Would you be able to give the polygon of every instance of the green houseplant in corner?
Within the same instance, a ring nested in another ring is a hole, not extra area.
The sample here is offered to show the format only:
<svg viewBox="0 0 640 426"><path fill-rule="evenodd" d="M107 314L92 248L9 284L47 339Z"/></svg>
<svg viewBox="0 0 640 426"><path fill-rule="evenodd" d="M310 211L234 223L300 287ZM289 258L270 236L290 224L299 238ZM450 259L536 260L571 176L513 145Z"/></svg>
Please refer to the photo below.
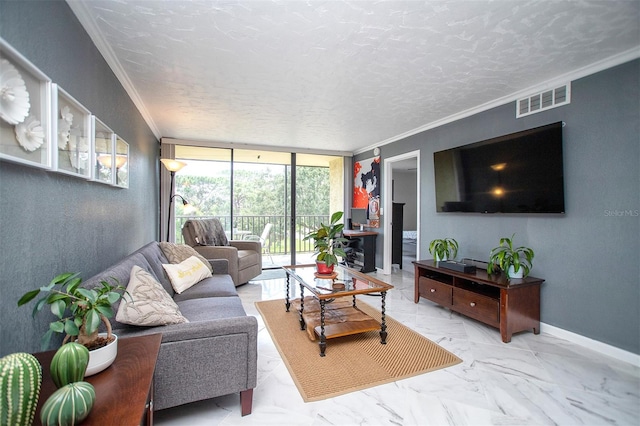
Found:
<svg viewBox="0 0 640 426"><path fill-rule="evenodd" d="M126 292L125 288L114 279L115 285L106 281L101 281L100 286L91 289L80 287L82 280L77 273L66 273L56 276L48 285L25 293L18 302L18 307L27 304L42 292L47 294L38 300L33 310L33 317L49 304L51 312L58 318L49 324L49 329L42 338L42 349L47 349L54 333L66 334L63 344L69 341L74 341L87 347L90 352L90 359L86 375L94 374L109 366L110 362L97 359L98 351L107 352L114 358L117 350L117 337L112 334L109 318L114 316L112 305L123 297ZM106 333L98 333L100 323L105 323Z"/></svg>
<svg viewBox="0 0 640 426"><path fill-rule="evenodd" d="M345 224L337 222L343 217L343 211L339 211L332 214L328 225L321 223L319 228L305 236L304 240L314 239L315 254L317 252L316 262L319 274L332 274L334 265L338 264L338 256L345 258L346 254L343 248L345 243L349 240L341 236Z"/></svg>
<svg viewBox="0 0 640 426"><path fill-rule="evenodd" d="M430 242L429 249L429 253L433 255L436 261L445 261L450 259L454 259L457 255L459 246L457 241L452 238L446 238L442 239L435 239Z"/></svg>
<svg viewBox="0 0 640 426"><path fill-rule="evenodd" d="M490 274L494 273L498 268L506 273L508 278L522 278L528 275L532 267L532 263L534 256L534 251L530 248L522 246L515 248L513 246L513 240L515 233L510 238L506 237L500 238L499 246L492 249L490 255L487 271Z"/></svg>

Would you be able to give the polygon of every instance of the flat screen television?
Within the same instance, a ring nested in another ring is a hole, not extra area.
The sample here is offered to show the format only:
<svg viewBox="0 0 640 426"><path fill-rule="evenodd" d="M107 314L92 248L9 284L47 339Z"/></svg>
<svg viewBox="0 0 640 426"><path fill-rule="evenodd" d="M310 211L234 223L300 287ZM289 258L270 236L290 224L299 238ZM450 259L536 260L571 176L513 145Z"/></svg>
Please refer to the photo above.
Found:
<svg viewBox="0 0 640 426"><path fill-rule="evenodd" d="M436 212L509 213L565 213L564 194L563 147L562 122L552 124L434 153L434 161L436 204Z"/></svg>

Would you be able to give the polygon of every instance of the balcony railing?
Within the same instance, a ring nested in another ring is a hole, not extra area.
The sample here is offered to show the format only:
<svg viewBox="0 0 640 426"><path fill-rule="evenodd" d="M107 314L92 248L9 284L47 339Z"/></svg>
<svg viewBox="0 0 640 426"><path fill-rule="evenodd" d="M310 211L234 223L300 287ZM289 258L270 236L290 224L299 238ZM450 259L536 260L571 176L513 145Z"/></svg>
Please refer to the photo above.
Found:
<svg viewBox="0 0 640 426"><path fill-rule="evenodd" d="M200 216L178 215L176 219L176 234L175 242L184 243L181 230L187 219L207 219L215 217L219 219L227 234L230 239L242 239L249 235L261 235L267 223L273 224L267 243L271 254L287 254L291 252L291 246L290 217L278 215L274 216ZM318 228L321 223L328 223L330 219L328 215L296 215L295 238L298 253L313 252L313 240L303 240L308 233Z"/></svg>

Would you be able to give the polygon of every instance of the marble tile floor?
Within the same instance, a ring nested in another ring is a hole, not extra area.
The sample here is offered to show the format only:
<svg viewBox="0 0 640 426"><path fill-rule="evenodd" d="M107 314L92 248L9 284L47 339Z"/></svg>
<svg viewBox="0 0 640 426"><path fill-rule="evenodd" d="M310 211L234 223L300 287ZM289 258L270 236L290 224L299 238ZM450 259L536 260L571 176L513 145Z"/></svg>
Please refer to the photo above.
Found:
<svg viewBox="0 0 640 426"><path fill-rule="evenodd" d="M258 317L258 384L254 391L253 414L244 417L240 415L239 395L235 394L157 412L154 419L157 425L414 425L638 425L640 421L640 366L625 363L548 334L517 333L508 345L501 342L499 331L424 300L413 303L413 271L404 269L378 277L396 286L387 296L387 313L458 356L464 362L455 366L384 385L317 402L304 403L254 305L254 301L284 298L285 282L282 278L249 283L238 288L247 314ZM330 355L330 341L327 350Z"/></svg>

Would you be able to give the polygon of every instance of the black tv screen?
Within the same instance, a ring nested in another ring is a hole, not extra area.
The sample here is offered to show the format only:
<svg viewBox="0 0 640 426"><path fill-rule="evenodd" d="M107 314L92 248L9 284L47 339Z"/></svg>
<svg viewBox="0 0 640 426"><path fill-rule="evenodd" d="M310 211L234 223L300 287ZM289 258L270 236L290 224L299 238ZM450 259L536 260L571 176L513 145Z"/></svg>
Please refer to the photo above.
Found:
<svg viewBox="0 0 640 426"><path fill-rule="evenodd" d="M562 121L548 125L500 137L434 153L436 208L437 212L510 213L565 213L564 195Z"/></svg>

